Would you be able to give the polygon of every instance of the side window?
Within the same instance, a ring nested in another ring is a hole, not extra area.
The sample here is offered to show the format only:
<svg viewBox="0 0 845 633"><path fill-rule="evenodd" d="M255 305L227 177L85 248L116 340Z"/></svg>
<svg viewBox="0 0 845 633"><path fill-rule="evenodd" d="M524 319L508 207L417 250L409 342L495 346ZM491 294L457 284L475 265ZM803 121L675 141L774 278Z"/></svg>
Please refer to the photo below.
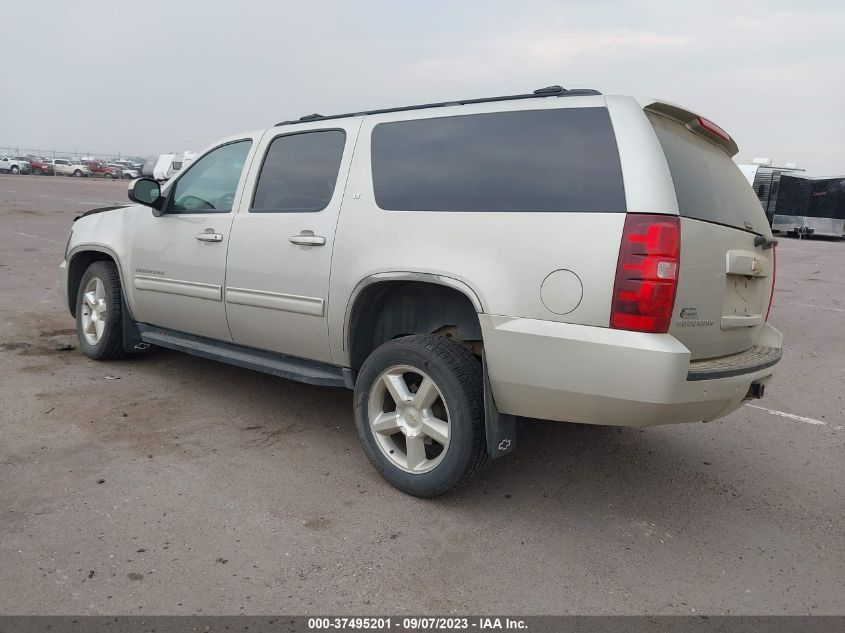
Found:
<svg viewBox="0 0 845 633"><path fill-rule="evenodd" d="M227 144L213 150L194 163L175 183L173 193L167 209L167 213L226 213L231 211L236 191L252 141L247 140Z"/></svg>
<svg viewBox="0 0 845 633"><path fill-rule="evenodd" d="M376 202L381 209L395 211L495 212L626 212L626 205L622 169L611 120L607 108L589 107L515 111L417 119L377 124L371 134L372 175Z"/></svg>
<svg viewBox="0 0 845 633"><path fill-rule="evenodd" d="M290 212L317 212L327 208L335 189L346 136L343 130L325 130L320 131L297 133L278 137L270 144L260 172L250 212L255 213Z"/></svg>

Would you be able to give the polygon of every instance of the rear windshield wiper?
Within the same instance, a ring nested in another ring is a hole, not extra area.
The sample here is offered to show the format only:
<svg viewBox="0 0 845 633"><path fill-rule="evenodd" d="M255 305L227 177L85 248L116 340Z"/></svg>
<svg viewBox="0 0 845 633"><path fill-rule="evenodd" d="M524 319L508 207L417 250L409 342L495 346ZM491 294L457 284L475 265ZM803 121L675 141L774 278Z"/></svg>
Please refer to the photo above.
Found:
<svg viewBox="0 0 845 633"><path fill-rule="evenodd" d="M778 244L778 240L772 238L768 238L763 235L757 235L754 240L754 247L762 247L762 250L767 250L777 245Z"/></svg>

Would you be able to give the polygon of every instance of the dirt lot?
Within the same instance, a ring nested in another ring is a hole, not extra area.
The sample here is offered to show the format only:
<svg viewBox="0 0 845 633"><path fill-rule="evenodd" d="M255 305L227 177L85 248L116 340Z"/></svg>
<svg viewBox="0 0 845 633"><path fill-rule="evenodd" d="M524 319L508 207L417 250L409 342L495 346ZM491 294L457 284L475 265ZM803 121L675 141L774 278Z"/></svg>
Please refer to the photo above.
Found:
<svg viewBox="0 0 845 633"><path fill-rule="evenodd" d="M73 216L88 208L125 200L126 183L0 175L0 613L151 614L494 612L499 613L735 613L845 614L845 410L842 379L845 372L845 242L781 239L777 289L771 321L786 334L786 354L765 399L717 423L635 430L527 421L520 451L493 465L471 488L432 502L406 497L381 481L359 449L347 391L314 388L162 350L121 362L96 363L60 345L76 343L72 319L57 294L57 269Z"/></svg>

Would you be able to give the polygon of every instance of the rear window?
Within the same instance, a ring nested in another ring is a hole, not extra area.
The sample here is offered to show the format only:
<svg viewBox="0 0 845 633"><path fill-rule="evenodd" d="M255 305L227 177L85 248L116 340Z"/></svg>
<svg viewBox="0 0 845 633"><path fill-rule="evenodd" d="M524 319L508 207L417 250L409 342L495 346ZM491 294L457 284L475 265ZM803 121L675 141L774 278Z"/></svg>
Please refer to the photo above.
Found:
<svg viewBox="0 0 845 633"><path fill-rule="evenodd" d="M674 185L681 216L759 232L763 231L766 222L759 200L739 168L723 150L674 120L650 112L646 114L653 126L666 157Z"/></svg>
<svg viewBox="0 0 845 633"><path fill-rule="evenodd" d="M618 151L607 108L571 108L506 112L422 119L378 124L372 132L372 170L376 203L381 209L402 211L511 212L625 212L625 194Z"/></svg>

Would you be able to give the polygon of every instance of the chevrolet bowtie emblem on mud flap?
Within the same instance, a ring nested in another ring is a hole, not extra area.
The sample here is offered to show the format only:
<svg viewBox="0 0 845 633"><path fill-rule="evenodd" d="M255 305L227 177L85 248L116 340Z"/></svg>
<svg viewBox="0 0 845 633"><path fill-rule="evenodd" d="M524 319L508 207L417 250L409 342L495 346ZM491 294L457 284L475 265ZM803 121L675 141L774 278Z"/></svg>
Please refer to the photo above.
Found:
<svg viewBox="0 0 845 633"><path fill-rule="evenodd" d="M499 443L498 448L501 451L506 451L511 445L511 440L506 438Z"/></svg>
<svg viewBox="0 0 845 633"><path fill-rule="evenodd" d="M760 275L762 273L763 269L762 261L758 258L754 258L752 262L751 269L752 273L756 275Z"/></svg>

